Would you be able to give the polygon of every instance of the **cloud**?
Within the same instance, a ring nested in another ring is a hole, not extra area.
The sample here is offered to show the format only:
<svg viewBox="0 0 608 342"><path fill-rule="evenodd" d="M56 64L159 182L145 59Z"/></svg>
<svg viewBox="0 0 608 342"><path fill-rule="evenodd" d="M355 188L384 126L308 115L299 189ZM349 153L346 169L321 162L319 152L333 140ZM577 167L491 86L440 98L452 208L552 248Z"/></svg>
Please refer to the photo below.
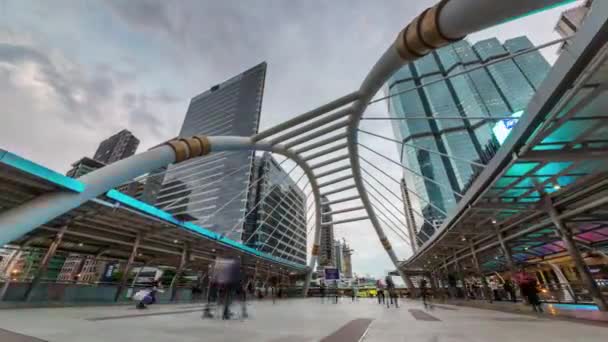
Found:
<svg viewBox="0 0 608 342"><path fill-rule="evenodd" d="M120 70L104 65L88 68L71 60L55 51L46 51L33 45L18 41L13 43L0 43L0 97L4 116L0 146L24 155L58 170L66 170L70 163L86 155L91 155L99 142L108 136L124 128L130 128L148 147L175 135L176 125L166 122L173 119L181 104L180 99L165 89L158 89L147 94L136 88L134 74L128 71Z"/></svg>

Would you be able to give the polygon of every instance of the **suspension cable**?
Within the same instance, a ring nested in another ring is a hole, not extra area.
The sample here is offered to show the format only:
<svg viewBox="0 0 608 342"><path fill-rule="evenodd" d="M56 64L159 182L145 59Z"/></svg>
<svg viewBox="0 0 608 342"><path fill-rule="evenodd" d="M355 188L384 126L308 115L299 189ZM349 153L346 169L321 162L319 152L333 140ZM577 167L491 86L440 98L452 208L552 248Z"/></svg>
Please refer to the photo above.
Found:
<svg viewBox="0 0 608 342"><path fill-rule="evenodd" d="M357 129L360 132L380 138L385 140L412 147L413 148L426 151L435 154L456 160L462 161L472 165L474 165L484 169L485 165L477 162L468 160L460 157L454 156L437 151L425 148L415 145L393 139L363 130Z"/></svg>
<svg viewBox="0 0 608 342"><path fill-rule="evenodd" d="M462 199L463 195L447 186L421 174L420 174L413 170L408 167L405 166L400 163L393 160L373 150L365 145L358 143L358 145L376 154L393 163L414 174L447 190L460 197Z"/></svg>

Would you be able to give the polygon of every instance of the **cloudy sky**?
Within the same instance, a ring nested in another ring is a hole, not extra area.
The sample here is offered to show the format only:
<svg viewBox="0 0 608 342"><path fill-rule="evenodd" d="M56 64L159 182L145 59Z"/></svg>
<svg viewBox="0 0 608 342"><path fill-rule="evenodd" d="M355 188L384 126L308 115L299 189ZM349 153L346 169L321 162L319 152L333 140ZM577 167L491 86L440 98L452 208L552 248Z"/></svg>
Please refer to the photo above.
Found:
<svg viewBox="0 0 608 342"><path fill-rule="evenodd" d="M403 26L418 13L435 1L389 0L376 1L344 0L281 1L275 0L240 1L174 1L64 0L48 1L0 0L0 147L62 172L66 171L71 163L84 156L92 156L100 140L126 127L141 139L140 151L176 135L191 97L261 61L269 62L262 114L261 128L268 127L356 89L369 69ZM336 227L336 235L347 237L356 252L354 256L355 272L379 275L391 267L368 222ZM469 37L473 41L495 36L502 40L526 33L538 44L558 37L552 30L563 7L490 29ZM370 106L369 115L386 115L386 103ZM392 135L387 122L375 122L373 129L386 135ZM380 147L396 160L395 146L386 143ZM396 246L401 259L411 253L402 242ZM398 177L401 170L387 165L386 170ZM554 51L549 49L543 53L552 62L555 58Z"/></svg>

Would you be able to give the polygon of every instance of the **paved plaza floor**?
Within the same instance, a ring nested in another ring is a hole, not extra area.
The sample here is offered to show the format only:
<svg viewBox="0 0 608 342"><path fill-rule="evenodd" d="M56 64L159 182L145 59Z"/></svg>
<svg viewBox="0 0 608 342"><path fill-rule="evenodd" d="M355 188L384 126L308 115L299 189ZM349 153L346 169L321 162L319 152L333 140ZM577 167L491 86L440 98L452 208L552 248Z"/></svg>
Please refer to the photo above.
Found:
<svg viewBox="0 0 608 342"><path fill-rule="evenodd" d="M285 342L316 341L332 342L366 341L449 342L554 341L606 341L608 327L553 319L540 316L508 313L473 308L445 305L436 306L433 310L426 310L419 302L409 301L401 302L400 308L380 306L372 299L362 299L354 303L345 298L338 304L322 303L317 299L295 299L279 301L275 305L271 301L253 302L249 305L250 318L243 320L237 319L228 321L201 318L201 307L193 304L151 306L145 310L137 310L132 306L117 306L37 309L10 309L0 310L0 342L22 342L45 341L60 342L181 341L252 341Z"/></svg>

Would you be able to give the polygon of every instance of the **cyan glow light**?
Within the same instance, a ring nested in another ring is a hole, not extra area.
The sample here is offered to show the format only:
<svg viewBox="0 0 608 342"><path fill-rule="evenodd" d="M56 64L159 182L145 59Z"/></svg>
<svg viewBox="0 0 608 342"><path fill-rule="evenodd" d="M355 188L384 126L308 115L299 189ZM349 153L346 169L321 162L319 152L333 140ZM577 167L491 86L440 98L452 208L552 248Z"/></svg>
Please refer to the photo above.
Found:
<svg viewBox="0 0 608 342"><path fill-rule="evenodd" d="M496 122L492 130L495 137L501 146L510 133L512 129L518 121L516 118L518 118L525 112L522 110L509 115L515 119L506 119Z"/></svg>
<svg viewBox="0 0 608 342"><path fill-rule="evenodd" d="M43 166L4 150L0 150L0 163L7 165L43 179L61 187L78 193L83 192L85 188L85 184L75 179L63 175Z"/></svg>
<svg viewBox="0 0 608 342"><path fill-rule="evenodd" d="M184 222L177 219L169 213L113 189L106 193L106 196L121 203L150 215L164 220L191 231L199 234L211 240L215 240L219 243L233 247L237 249L257 256L268 260L296 268L304 269L307 266L291 262L281 258L274 257L228 238L190 222Z"/></svg>

